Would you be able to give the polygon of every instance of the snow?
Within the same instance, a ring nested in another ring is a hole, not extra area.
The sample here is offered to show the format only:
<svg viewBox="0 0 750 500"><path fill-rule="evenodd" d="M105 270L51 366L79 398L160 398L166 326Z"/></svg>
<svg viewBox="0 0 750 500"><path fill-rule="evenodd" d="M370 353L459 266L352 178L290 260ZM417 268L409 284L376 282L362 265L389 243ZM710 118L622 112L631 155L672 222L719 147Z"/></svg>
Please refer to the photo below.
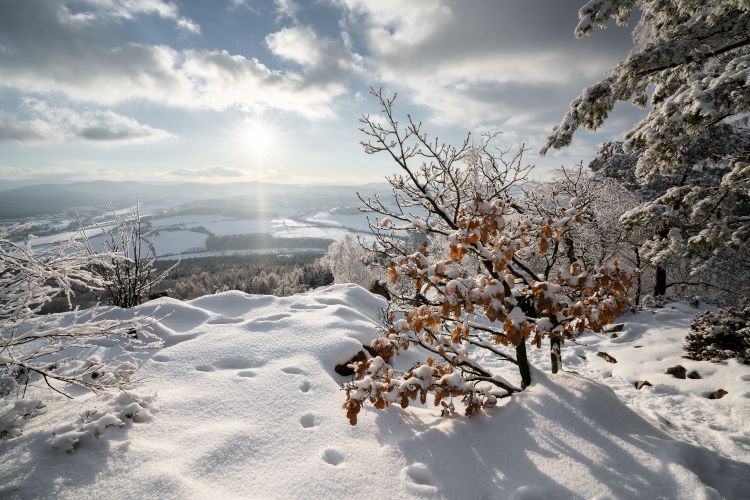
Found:
<svg viewBox="0 0 750 500"><path fill-rule="evenodd" d="M9 406L31 414L20 423L16 436L0 440L0 498L226 498L642 498L740 498L750 486L747 444L732 439L748 435L748 367L733 362L716 364L679 359L679 337L694 309L686 305L632 315L618 338L582 337L587 346L564 346L565 366L582 374L562 373L553 376L534 370L532 387L474 418L440 417L439 407L363 409L357 426L350 426L341 407L344 397L340 385L348 379L335 374L333 366L348 360L377 335L376 326L384 300L355 285L337 285L313 292L284 298L228 292L183 302L165 297L138 307L137 312L159 318L155 332L166 341L160 350L131 354L142 363L135 376L141 382L122 396L79 394L72 402L40 388L30 388L29 404ZM678 363L705 376L699 380L678 380L660 372ZM730 392L722 400L707 400L702 394L720 386ZM536 366L544 365L548 350L530 351ZM636 391L631 383L635 379L647 379L655 385ZM602 349L619 360L612 365L593 354ZM419 356L412 348L398 361L407 366ZM105 356L115 348L103 346L99 355ZM112 311L121 317L136 311Z"/></svg>
<svg viewBox="0 0 750 500"><path fill-rule="evenodd" d="M686 303L675 303L660 309L648 310L622 317L617 321L625 321L625 328L612 340L608 334L600 335L589 334L578 340L587 346L565 346L562 350L564 367L611 386L626 404L663 430L685 441L715 450L728 457L750 463L750 366L731 360L718 363L683 359L682 345L690 319L703 310ZM667 368L681 364L688 372L696 370L701 379L680 379L665 373ZM721 400L710 400L706 396L720 388L729 392ZM634 391L634 382L647 379L653 386ZM617 364L609 363L595 353L602 351L617 359Z"/></svg>

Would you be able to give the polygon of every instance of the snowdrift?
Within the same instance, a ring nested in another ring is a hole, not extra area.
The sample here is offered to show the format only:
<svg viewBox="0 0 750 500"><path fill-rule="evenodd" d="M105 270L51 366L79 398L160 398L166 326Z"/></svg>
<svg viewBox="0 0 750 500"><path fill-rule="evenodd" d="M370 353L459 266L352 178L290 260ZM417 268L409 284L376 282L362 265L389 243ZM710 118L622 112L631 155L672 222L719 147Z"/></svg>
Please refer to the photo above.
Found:
<svg viewBox="0 0 750 500"><path fill-rule="evenodd" d="M62 423L76 421L84 411L120 417L131 402L111 396L83 395L68 403L47 392L36 391L33 396L47 401L47 408L26 422L21 435L0 442L0 498L60 497L161 498L500 498L740 498L750 490L750 466L675 439L629 409L609 387L570 372L551 376L535 370L533 386L487 414L471 418L441 418L435 407L362 411L356 428L349 425L341 408L343 378L333 371L334 365L350 358L374 337L383 300L354 285L337 285L317 292L283 298L228 292L184 303L164 298L139 307L140 313L160 317L157 332L165 341L165 348L141 356L140 383L131 398L142 406L141 418L122 426L104 427L99 437L82 438L72 454L52 445Z"/></svg>

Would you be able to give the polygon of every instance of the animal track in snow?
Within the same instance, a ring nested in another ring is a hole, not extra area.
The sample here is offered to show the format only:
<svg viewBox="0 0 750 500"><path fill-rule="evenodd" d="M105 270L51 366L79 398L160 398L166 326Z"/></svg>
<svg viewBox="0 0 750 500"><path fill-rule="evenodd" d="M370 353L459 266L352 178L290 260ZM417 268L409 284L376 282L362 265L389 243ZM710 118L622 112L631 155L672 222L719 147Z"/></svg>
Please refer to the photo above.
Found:
<svg viewBox="0 0 750 500"><path fill-rule="evenodd" d="M296 303L298 304L292 304L292 305L288 307L293 310L317 310L324 309L328 306L320 304L302 304Z"/></svg>
<svg viewBox="0 0 750 500"><path fill-rule="evenodd" d="M211 319L206 322L208 324L235 324L244 321L243 318L227 317L220 316L215 318Z"/></svg>
<svg viewBox="0 0 750 500"><path fill-rule="evenodd" d="M151 358L151 359L156 362L162 363L172 361L172 360L173 359L168 356L164 355L156 355Z"/></svg>
<svg viewBox="0 0 750 500"><path fill-rule="evenodd" d="M216 370L215 367L208 365L195 365L195 370L203 372L212 372Z"/></svg>
<svg viewBox="0 0 750 500"><path fill-rule="evenodd" d="M329 448L324 450L322 457L325 462L333 466L337 466L341 464L344 460L344 455L338 451L332 448Z"/></svg>
<svg viewBox="0 0 750 500"><path fill-rule="evenodd" d="M287 318L291 317L291 315L287 313L280 313L276 314L273 314L268 316L257 318L256 321L276 321Z"/></svg>
<svg viewBox="0 0 750 500"><path fill-rule="evenodd" d="M218 360L215 364L216 367L222 369L235 370L254 368L262 365L264 363L241 356L230 356Z"/></svg>
<svg viewBox="0 0 750 500"><path fill-rule="evenodd" d="M285 367L280 370L283 372L289 374L305 374L304 370L294 366L289 366L291 367Z"/></svg>
<svg viewBox="0 0 750 500"><path fill-rule="evenodd" d="M300 423L303 428L311 428L317 426L315 415L311 414L312 413L308 413L300 417Z"/></svg>
<svg viewBox="0 0 750 500"><path fill-rule="evenodd" d="M345 301L339 298L317 297L315 298L316 302L326 305L347 305Z"/></svg>
<svg viewBox="0 0 750 500"><path fill-rule="evenodd" d="M299 390L303 393L305 393L309 392L311 388L311 384L308 380L304 380L299 386Z"/></svg>
<svg viewBox="0 0 750 500"><path fill-rule="evenodd" d="M247 378L251 378L256 376L256 373L252 371L248 370L244 370L237 373L238 376L240 377Z"/></svg>
<svg viewBox="0 0 750 500"><path fill-rule="evenodd" d="M434 476L427 466L421 463L414 463L402 469L402 479L407 486L407 488L421 495L423 494L427 494L431 495L437 493L437 488L434 484Z"/></svg>

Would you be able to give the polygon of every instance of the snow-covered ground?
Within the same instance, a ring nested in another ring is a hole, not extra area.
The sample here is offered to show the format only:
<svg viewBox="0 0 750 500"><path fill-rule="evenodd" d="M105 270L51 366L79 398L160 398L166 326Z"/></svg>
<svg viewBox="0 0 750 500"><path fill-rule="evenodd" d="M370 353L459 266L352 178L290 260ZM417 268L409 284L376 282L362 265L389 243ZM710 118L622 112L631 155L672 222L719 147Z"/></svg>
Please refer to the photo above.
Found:
<svg viewBox="0 0 750 500"><path fill-rule="evenodd" d="M138 355L142 364L137 373L140 382L129 396L82 395L69 402L41 389L31 389L28 398L44 398L48 406L23 422L20 436L0 441L0 498L226 498L567 498L746 498L750 487L748 400L750 368L736 363L691 362L680 358L681 337L695 309L685 304L631 315L617 339L588 335L580 339L581 345L563 347L566 367L579 373L548 374L534 370L534 385L487 413L471 418L442 418L434 407L364 409L355 428L349 425L342 409L344 379L333 371L334 365L349 358L374 337L382 300L354 285L338 285L315 292L284 298L229 292L184 302L163 298L137 308L141 314L162 318L155 328L166 344L160 350ZM676 363L698 371L703 378L679 380L661 372ZM545 368L547 350L531 351L535 365ZM704 393L721 388L730 392L721 400L707 400ZM635 390L632 381L646 378L653 386ZM595 354L604 351L619 361L610 364ZM418 355L411 349L400 363L411 363ZM78 439L74 453L66 453Z"/></svg>

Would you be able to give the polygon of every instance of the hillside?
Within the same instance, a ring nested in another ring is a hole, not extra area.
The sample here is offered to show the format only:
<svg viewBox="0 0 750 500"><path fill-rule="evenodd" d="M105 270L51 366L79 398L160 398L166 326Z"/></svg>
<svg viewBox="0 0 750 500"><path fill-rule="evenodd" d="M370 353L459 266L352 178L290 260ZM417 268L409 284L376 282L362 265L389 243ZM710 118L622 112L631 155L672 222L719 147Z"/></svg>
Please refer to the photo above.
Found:
<svg viewBox="0 0 750 500"><path fill-rule="evenodd" d="M260 498L741 498L750 488L750 424L748 414L750 367L732 362L717 364L679 360L679 340L694 309L684 304L628 316L623 330L615 339L586 335L578 346L564 346L566 368L577 371L554 376L535 370L533 386L500 406L474 418L442 418L434 407L362 411L356 428L349 425L341 408L343 378L333 371L334 365L348 359L375 336L379 310L385 303L356 285L336 285L322 290L283 298L228 292L184 302L164 298L139 307L139 313L159 319L154 328L166 345L157 351L133 354L142 364L136 375L140 381L128 397L82 395L69 402L41 388L32 388L27 398L42 398L47 405L0 444L0 497ZM676 361L703 374L701 380L677 380L661 372ZM730 393L721 400L707 400L704 393L720 385ZM533 364L544 370L547 350L532 351ZM635 391L632 381L646 377L654 386ZM619 361L612 365L595 354L604 350ZM409 364L420 356L412 350L399 363ZM98 355L113 354L115 346L103 345ZM133 312L114 311L119 317Z"/></svg>

